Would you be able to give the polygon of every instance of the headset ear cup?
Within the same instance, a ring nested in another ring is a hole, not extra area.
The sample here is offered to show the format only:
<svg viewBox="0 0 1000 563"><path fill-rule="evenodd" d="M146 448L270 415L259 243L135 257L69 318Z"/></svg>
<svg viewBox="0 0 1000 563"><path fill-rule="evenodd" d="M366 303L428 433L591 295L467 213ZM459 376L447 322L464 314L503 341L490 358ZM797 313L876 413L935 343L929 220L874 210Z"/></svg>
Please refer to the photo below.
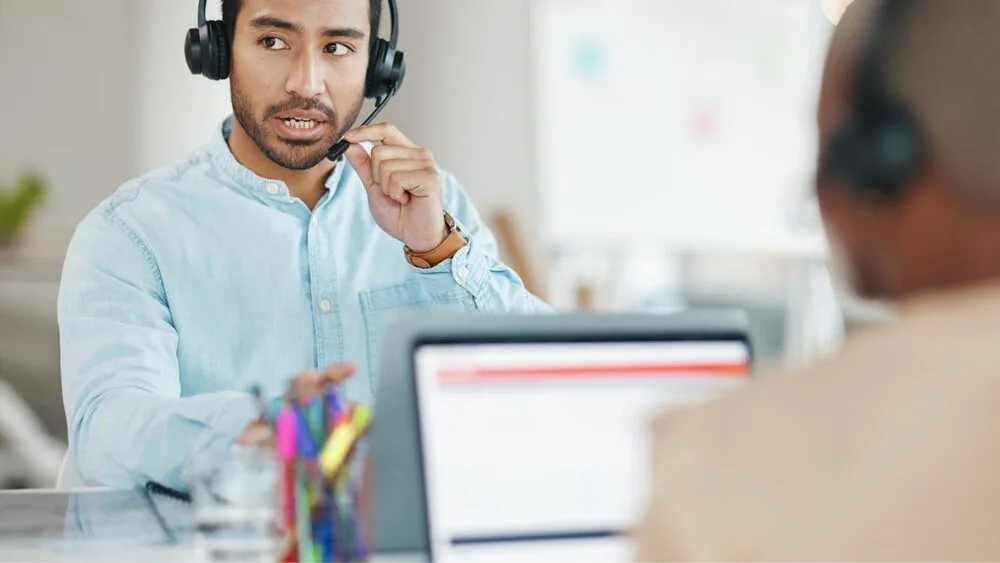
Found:
<svg viewBox="0 0 1000 563"><path fill-rule="evenodd" d="M902 196L907 186L917 174L921 156L921 140L916 122L901 110L885 108L877 114L870 115L862 122L851 120L843 124L831 139L828 155L829 178L844 183L859 196L893 200Z"/></svg>
<svg viewBox="0 0 1000 563"><path fill-rule="evenodd" d="M199 29L193 28L188 30L185 40L185 59L190 72L193 74L198 75L202 73L202 63L203 63L201 50Z"/></svg>
<svg viewBox="0 0 1000 563"><path fill-rule="evenodd" d="M209 59L203 62L203 71L208 78L215 80L221 80L227 78L229 73L229 46L228 35L222 21L206 21L207 35L206 40L208 49Z"/></svg>
<svg viewBox="0 0 1000 563"><path fill-rule="evenodd" d="M923 155L920 129L915 120L904 107L888 107L883 117L883 121L874 134L871 142L872 150L877 162L876 173L871 180L872 184L890 198L897 199L903 195L907 187L918 174Z"/></svg>
<svg viewBox="0 0 1000 563"><path fill-rule="evenodd" d="M857 148L861 143L856 125L852 119L840 125L831 137L827 153L826 170L825 176L830 180L849 185L854 189L860 184L863 174L860 170L862 164L859 157L865 152Z"/></svg>
<svg viewBox="0 0 1000 563"><path fill-rule="evenodd" d="M374 42L371 51L368 70L366 76L365 98L378 98L385 94L385 81L387 77L387 73L385 69L387 53L389 46L387 42L381 38L377 38Z"/></svg>
<svg viewBox="0 0 1000 563"><path fill-rule="evenodd" d="M404 53L400 51L396 51L393 58L392 66L390 71L391 75L390 81L391 87L394 92L399 90L404 80L406 71L406 66Z"/></svg>

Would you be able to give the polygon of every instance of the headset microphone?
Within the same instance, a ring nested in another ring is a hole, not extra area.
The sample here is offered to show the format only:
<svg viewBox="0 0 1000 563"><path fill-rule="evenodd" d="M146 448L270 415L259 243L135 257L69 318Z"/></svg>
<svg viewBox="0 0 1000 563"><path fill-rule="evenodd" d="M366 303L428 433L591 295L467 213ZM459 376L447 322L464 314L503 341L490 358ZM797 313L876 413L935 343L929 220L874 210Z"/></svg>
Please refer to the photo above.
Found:
<svg viewBox="0 0 1000 563"><path fill-rule="evenodd" d="M399 16L397 6L397 0L388 0L391 24L391 34L389 42L377 36L377 29L371 31L376 37L372 39L365 84L365 98L376 99L376 106L361 126L369 125L398 91L404 79L406 67L404 53L397 50ZM214 80L221 80L229 77L230 65L230 54L229 35L222 21L206 21L206 0L198 0L198 27L189 30L185 39L185 57L191 74L199 74ZM338 160L351 144L341 138L326 154L332 160Z"/></svg>
<svg viewBox="0 0 1000 563"><path fill-rule="evenodd" d="M340 158L347 150L351 146L347 140L341 139L327 152L327 158L334 161ZM393 94L389 94L376 104L376 106L372 112L362 123L359 127L368 126L382 110Z"/></svg>

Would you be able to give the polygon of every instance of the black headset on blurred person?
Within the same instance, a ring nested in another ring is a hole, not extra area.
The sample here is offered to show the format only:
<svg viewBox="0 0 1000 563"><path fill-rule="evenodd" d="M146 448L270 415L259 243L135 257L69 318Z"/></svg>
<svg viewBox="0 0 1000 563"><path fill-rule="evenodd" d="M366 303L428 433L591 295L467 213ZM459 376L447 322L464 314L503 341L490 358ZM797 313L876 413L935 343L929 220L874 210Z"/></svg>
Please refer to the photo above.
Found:
<svg viewBox="0 0 1000 563"><path fill-rule="evenodd" d="M397 50L398 28L398 12L396 0L388 0L391 24L391 33L389 42L377 36L370 43L370 59L366 74L365 97L376 100L376 107L361 125L369 125L387 103L398 91L404 79L406 67L404 53ZM185 54L188 67L193 74L202 75L213 80L228 79L230 67L230 55L229 34L223 22L218 20L206 20L206 0L198 0L198 27L189 29L185 41ZM332 161L340 158L350 144L341 139L328 151L327 155ZM377 35L378 29L372 29L371 33Z"/></svg>
<svg viewBox="0 0 1000 563"><path fill-rule="evenodd" d="M844 184L863 198L879 201L893 201L901 197L917 174L922 163L925 148L920 127L913 112L891 94L885 80L888 60L905 22L907 12L917 0L885 0L871 33L871 41L859 58L852 89L850 109L847 118L834 133L825 158L823 175Z"/></svg>

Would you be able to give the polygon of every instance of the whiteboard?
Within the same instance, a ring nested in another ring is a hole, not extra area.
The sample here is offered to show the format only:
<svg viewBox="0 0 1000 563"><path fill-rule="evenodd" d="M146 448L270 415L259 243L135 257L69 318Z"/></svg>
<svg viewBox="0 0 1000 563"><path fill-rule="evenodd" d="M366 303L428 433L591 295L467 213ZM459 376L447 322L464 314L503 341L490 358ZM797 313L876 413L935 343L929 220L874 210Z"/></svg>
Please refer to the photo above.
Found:
<svg viewBox="0 0 1000 563"><path fill-rule="evenodd" d="M808 203L815 171L815 110L823 59L832 26L823 18L819 0L534 0L532 6L536 144L542 234L549 246L594 248L641 242L685 249L714 248L813 253L824 247L818 223L797 229L794 218Z"/></svg>

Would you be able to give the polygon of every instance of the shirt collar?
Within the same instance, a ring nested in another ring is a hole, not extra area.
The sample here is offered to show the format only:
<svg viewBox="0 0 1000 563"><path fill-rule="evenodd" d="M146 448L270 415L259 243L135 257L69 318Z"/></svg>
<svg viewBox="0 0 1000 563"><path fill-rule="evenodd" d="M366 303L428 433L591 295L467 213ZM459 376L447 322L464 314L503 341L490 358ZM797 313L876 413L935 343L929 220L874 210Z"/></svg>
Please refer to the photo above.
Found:
<svg viewBox="0 0 1000 563"><path fill-rule="evenodd" d="M208 152L212 160L224 174L241 186L260 196L285 201L292 201L286 184L279 180L261 177L241 164L234 156L229 148L227 140L232 130L233 116L229 114L216 129L207 147ZM332 194L342 179L347 162L346 158L342 157L326 181L325 186Z"/></svg>

